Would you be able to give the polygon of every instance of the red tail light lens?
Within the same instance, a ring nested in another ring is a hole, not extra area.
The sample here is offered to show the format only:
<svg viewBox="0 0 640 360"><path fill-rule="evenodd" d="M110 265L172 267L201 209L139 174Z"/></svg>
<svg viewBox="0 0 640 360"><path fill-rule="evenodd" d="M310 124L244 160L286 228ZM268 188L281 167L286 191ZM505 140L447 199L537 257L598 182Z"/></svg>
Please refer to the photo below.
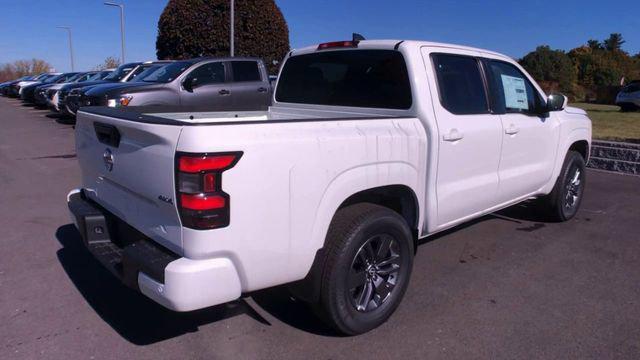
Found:
<svg viewBox="0 0 640 360"><path fill-rule="evenodd" d="M213 229L228 226L230 221L230 197L222 189L222 176L223 172L235 166L243 152L200 154L186 153L177 153L176 166L177 171L176 180L178 206L183 226L195 229Z"/></svg>
<svg viewBox="0 0 640 360"><path fill-rule="evenodd" d="M179 158L179 171L184 172L195 173L203 171L209 171L216 170L223 171L233 166L239 158L235 155L203 155L201 156L184 156Z"/></svg>
<svg viewBox="0 0 640 360"><path fill-rule="evenodd" d="M317 50L321 50L331 48L356 48L358 44L358 42L350 41L337 41L333 42L330 42L319 44Z"/></svg>
<svg viewBox="0 0 640 360"><path fill-rule="evenodd" d="M180 200L183 208L193 210L207 210L220 209L225 207L226 201L223 196L214 195L210 196L204 195L195 195L181 194Z"/></svg>
<svg viewBox="0 0 640 360"><path fill-rule="evenodd" d="M216 178L216 174L212 173L205 173L203 177L203 191L206 193L214 192L216 189L216 182L217 184Z"/></svg>

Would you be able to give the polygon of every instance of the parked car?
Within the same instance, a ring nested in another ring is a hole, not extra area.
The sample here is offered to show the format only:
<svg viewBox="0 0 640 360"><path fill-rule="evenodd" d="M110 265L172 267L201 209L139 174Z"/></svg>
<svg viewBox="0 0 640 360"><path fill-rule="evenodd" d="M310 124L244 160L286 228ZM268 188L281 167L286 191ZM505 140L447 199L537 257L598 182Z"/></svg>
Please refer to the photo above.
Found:
<svg viewBox="0 0 640 360"><path fill-rule="evenodd" d="M164 108L88 107L79 111L76 127L76 152L82 174L80 188L70 192L66 201L86 247L123 282L171 310L188 311L236 300L244 293L287 283L297 298L312 303L329 325L346 334L360 334L381 325L398 306L409 283L418 240L533 197L552 220L565 221L574 217L582 201L591 139L591 121L583 110L567 106L567 97L556 94L546 96L530 75L511 57L482 49L418 41L358 40L327 43L291 51L284 60L271 107L266 111L168 112ZM182 81L194 78L183 90L194 89L207 71L186 71Z"/></svg>
<svg viewBox="0 0 640 360"><path fill-rule="evenodd" d="M59 74L60 73L43 73L32 77L32 78L13 83L9 88L8 92L8 96L13 97L18 97L21 95L21 91L23 87L46 80L46 79Z"/></svg>
<svg viewBox="0 0 640 360"><path fill-rule="evenodd" d="M108 75L102 79L89 82L67 84L60 89L59 100L60 104L59 106L60 112L64 115L68 115L75 116L75 114L80 105L79 100L80 89L83 87L101 84L117 82L125 80L130 72L142 62L131 62L133 63L122 64Z"/></svg>
<svg viewBox="0 0 640 360"><path fill-rule="evenodd" d="M640 109L640 81L632 81L627 85L617 94L616 101L616 105L620 106L622 112L631 111Z"/></svg>
<svg viewBox="0 0 640 360"><path fill-rule="evenodd" d="M87 100L85 94L90 91L95 92L105 92L119 88L131 87L145 85L149 84L146 82L142 82L141 80L160 68L173 62L173 60L162 60L158 61L148 61L139 65L124 78L121 81L117 82L104 83L90 86L83 87L77 91L78 103L81 104L85 104ZM104 105L106 106L106 100Z"/></svg>
<svg viewBox="0 0 640 360"><path fill-rule="evenodd" d="M108 106L112 107L133 106L178 106L214 110L265 110L270 103L270 86L267 72L262 60L254 58L233 57L235 58L203 58L179 61L163 66L136 82L130 82L118 87L97 87L86 92L83 106Z"/></svg>
<svg viewBox="0 0 640 360"><path fill-rule="evenodd" d="M50 85L65 82L69 79L78 73L72 72L74 73L65 73L50 77L40 82L25 86L23 86L20 97L25 102L30 103L34 103L38 104L36 97L39 93L41 89L45 88Z"/></svg>
<svg viewBox="0 0 640 360"><path fill-rule="evenodd" d="M32 78L32 76L24 76L22 77L14 80L10 80L2 83L0 83L0 95L5 96L9 95L8 94L9 87L15 83L17 83L21 81L28 80Z"/></svg>
<svg viewBox="0 0 640 360"><path fill-rule="evenodd" d="M47 89L46 97L48 106L52 111L59 112L59 95L60 91L64 86L68 84L87 83L101 80L105 77L109 75L113 70L112 68L111 70L93 71L88 72L79 74L75 77L70 79L65 83L60 83L53 85Z"/></svg>

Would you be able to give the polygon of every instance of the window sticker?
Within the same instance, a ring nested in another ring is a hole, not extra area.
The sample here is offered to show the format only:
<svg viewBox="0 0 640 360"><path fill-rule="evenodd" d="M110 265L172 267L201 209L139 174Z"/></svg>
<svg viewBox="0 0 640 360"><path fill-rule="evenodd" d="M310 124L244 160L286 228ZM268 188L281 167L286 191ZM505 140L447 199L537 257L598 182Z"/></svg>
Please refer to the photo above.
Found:
<svg viewBox="0 0 640 360"><path fill-rule="evenodd" d="M501 74L502 83L505 97L505 107L512 109L517 109L528 110L529 108L525 83L524 79L517 77L510 76Z"/></svg>

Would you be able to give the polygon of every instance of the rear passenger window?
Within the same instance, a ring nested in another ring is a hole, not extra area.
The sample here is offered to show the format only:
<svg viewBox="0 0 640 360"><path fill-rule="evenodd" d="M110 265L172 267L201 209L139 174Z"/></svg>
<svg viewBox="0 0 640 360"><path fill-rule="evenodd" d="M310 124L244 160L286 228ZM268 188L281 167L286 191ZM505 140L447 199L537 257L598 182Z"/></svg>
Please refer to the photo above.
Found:
<svg viewBox="0 0 640 360"><path fill-rule="evenodd" d="M499 61L488 61L489 74L492 80L491 83L493 97L495 100L494 111L498 113L514 113L537 114L543 102L542 98L532 84L521 71L511 64Z"/></svg>
<svg viewBox="0 0 640 360"><path fill-rule="evenodd" d="M253 61L232 61L233 76L234 82L259 81L261 81L261 78L257 62Z"/></svg>
<svg viewBox="0 0 640 360"><path fill-rule="evenodd" d="M478 62L475 58L465 56L442 54L434 54L432 57L434 64L437 78L440 101L443 107L453 114L484 114L488 113L488 107L485 89Z"/></svg>

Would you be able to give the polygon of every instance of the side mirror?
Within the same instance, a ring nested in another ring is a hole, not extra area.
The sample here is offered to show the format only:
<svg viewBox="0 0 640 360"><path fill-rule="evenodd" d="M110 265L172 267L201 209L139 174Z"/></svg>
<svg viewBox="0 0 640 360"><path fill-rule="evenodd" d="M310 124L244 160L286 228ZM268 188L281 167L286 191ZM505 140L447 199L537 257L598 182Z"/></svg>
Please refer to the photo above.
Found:
<svg viewBox="0 0 640 360"><path fill-rule="evenodd" d="M568 103L568 98L565 96L561 94L552 94L548 96L547 101L547 111L560 111L566 108L566 107Z"/></svg>
<svg viewBox="0 0 640 360"><path fill-rule="evenodd" d="M185 90L189 92L193 92L194 85L195 81L195 78L188 77L183 81L182 86Z"/></svg>

